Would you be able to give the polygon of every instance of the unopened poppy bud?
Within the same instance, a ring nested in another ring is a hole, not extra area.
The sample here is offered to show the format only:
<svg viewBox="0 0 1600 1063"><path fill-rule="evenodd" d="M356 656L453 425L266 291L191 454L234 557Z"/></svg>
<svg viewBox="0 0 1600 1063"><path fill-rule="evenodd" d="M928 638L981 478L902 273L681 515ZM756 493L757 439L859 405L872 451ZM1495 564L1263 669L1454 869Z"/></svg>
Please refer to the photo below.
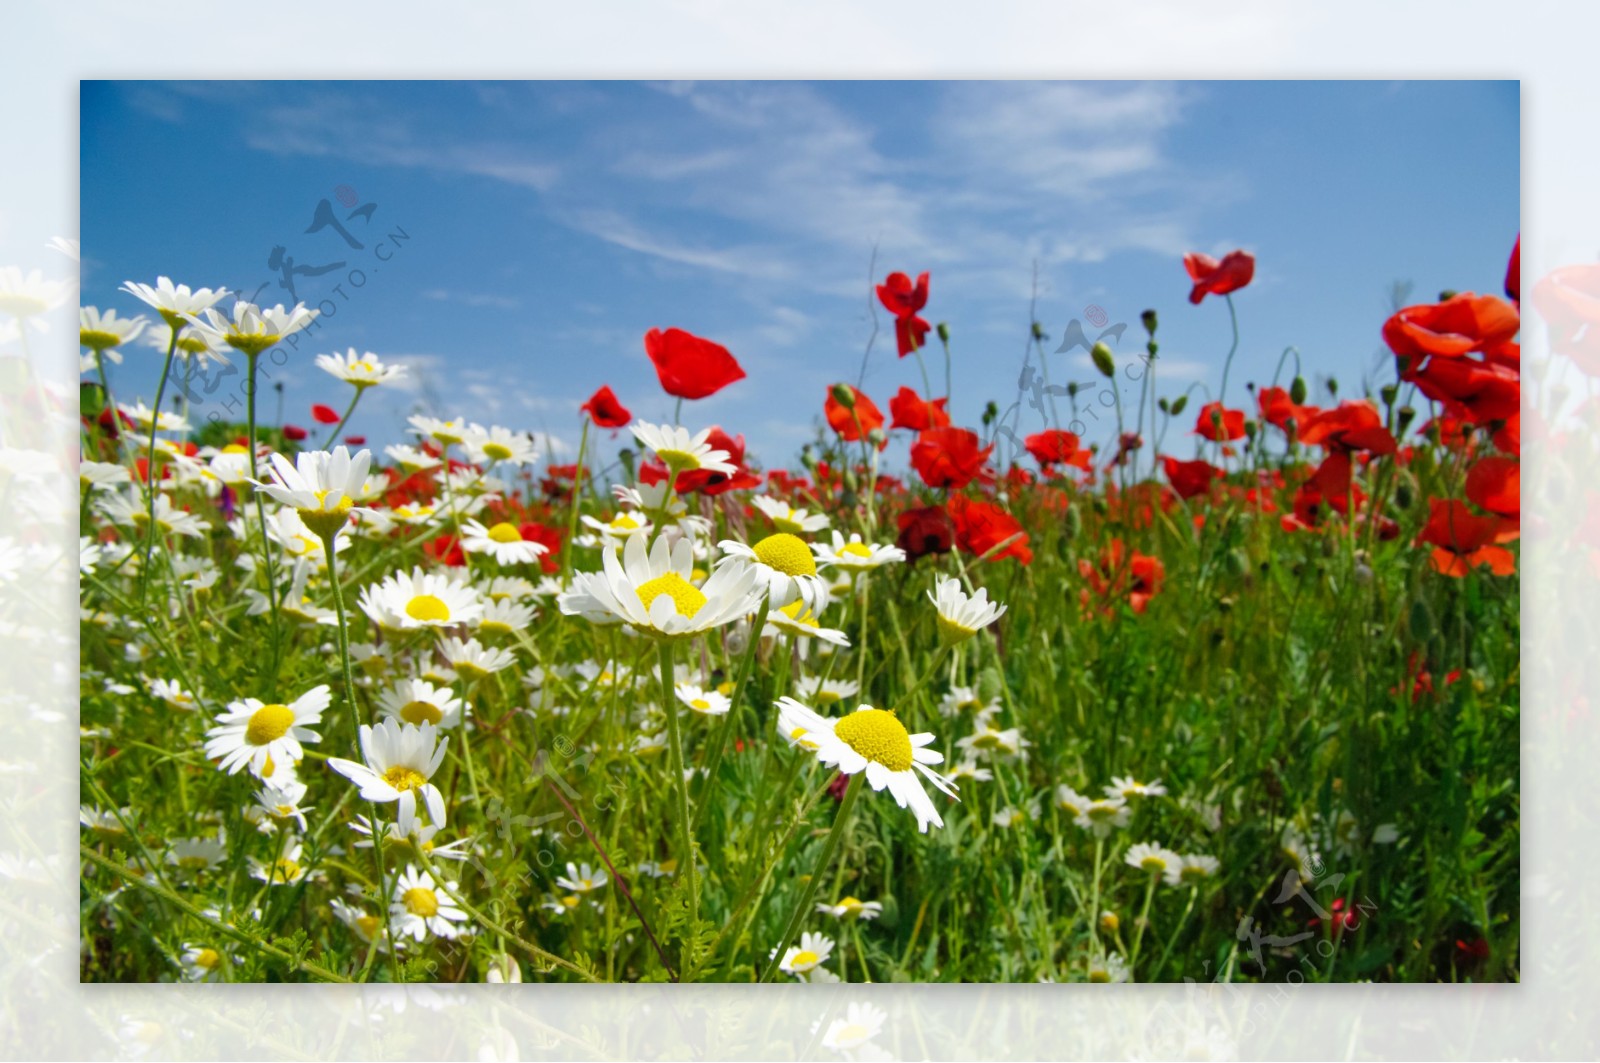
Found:
<svg viewBox="0 0 1600 1063"><path fill-rule="evenodd" d="M1330 395L1336 398L1338 394L1338 383L1335 377L1328 377L1326 384L1327 388Z"/></svg>
<svg viewBox="0 0 1600 1063"><path fill-rule="evenodd" d="M1040 323L1035 320L1032 324L1032 336L1034 340L1042 342L1046 339L1046 335Z"/></svg>
<svg viewBox="0 0 1600 1063"><path fill-rule="evenodd" d="M1081 512L1076 505L1070 505L1067 509L1063 523L1063 535L1065 540L1072 541L1080 534L1082 527L1082 519Z"/></svg>
<svg viewBox="0 0 1600 1063"><path fill-rule="evenodd" d="M854 391L847 385L843 383L836 383L832 388L832 394L835 401L847 410L853 410L856 404Z"/></svg>
<svg viewBox="0 0 1600 1063"><path fill-rule="evenodd" d="M1417 642L1426 643L1436 631L1436 625L1433 613L1424 599L1418 598L1412 601L1408 615L1408 626L1411 637Z"/></svg>
<svg viewBox="0 0 1600 1063"><path fill-rule="evenodd" d="M1153 337L1157 333L1158 321L1157 312L1153 309L1146 309L1141 314L1141 321L1147 333Z"/></svg>
<svg viewBox="0 0 1600 1063"><path fill-rule="evenodd" d="M628 448L623 448L618 455L619 460L624 470L625 478L629 481L635 480L635 452Z"/></svg>
<svg viewBox="0 0 1600 1063"><path fill-rule="evenodd" d="M979 674L977 686L979 697L987 704L998 702L1003 696L1003 678L999 670L992 665Z"/></svg>
<svg viewBox="0 0 1600 1063"><path fill-rule="evenodd" d="M982 417L982 424L986 428L993 424L997 417L999 412L997 403L992 400L986 404Z"/></svg>
<svg viewBox="0 0 1600 1063"><path fill-rule="evenodd" d="M1445 302L1456 297L1457 291L1446 289L1439 293L1439 302Z"/></svg>
<svg viewBox="0 0 1600 1063"><path fill-rule="evenodd" d="M1080 388L1078 384L1074 382L1070 382L1067 386L1067 393L1069 398L1075 398Z"/></svg>
<svg viewBox="0 0 1600 1063"><path fill-rule="evenodd" d="M1397 425L1399 433L1403 434L1408 428L1416 416L1416 412L1414 408L1410 406L1401 406L1397 412Z"/></svg>
<svg viewBox="0 0 1600 1063"><path fill-rule="evenodd" d="M936 326L936 331L939 338L943 343L948 343L950 336L948 325L944 322L939 322Z"/></svg>
<svg viewBox="0 0 1600 1063"><path fill-rule="evenodd" d="M1163 414L1170 414L1170 405L1168 401L1165 397L1158 398L1158 407Z"/></svg>
<svg viewBox="0 0 1600 1063"><path fill-rule="evenodd" d="M1380 390L1380 397L1386 407L1393 405L1398 393L1398 387L1392 384L1383 386Z"/></svg>
<svg viewBox="0 0 1600 1063"><path fill-rule="evenodd" d="M1254 441L1258 433L1258 424L1253 419L1245 422L1244 428L1247 436L1250 441Z"/></svg>
<svg viewBox="0 0 1600 1063"><path fill-rule="evenodd" d="M1290 401L1296 405L1303 405L1306 399L1308 390L1306 382L1303 377L1297 375L1293 380L1289 392Z"/></svg>
<svg viewBox="0 0 1600 1063"><path fill-rule="evenodd" d="M859 481L853 469L846 469L843 474L843 481L847 490L854 493L858 487Z"/></svg>
<svg viewBox="0 0 1600 1063"><path fill-rule="evenodd" d="M1182 395L1172 402L1170 412L1172 416L1176 417L1181 415L1187 403L1187 395Z"/></svg>
<svg viewBox="0 0 1600 1063"><path fill-rule="evenodd" d="M887 439L886 434L881 427L875 427L867 433L867 439L869 443L875 447L881 447L886 443Z"/></svg>
<svg viewBox="0 0 1600 1063"><path fill-rule="evenodd" d="M1111 348L1103 342L1096 342L1091 351L1091 357L1097 369L1107 378L1113 377L1115 372L1115 364Z"/></svg>
<svg viewBox="0 0 1600 1063"><path fill-rule="evenodd" d="M1395 488L1394 501L1396 507L1402 510L1410 509L1415 499L1415 490L1408 474L1403 474Z"/></svg>

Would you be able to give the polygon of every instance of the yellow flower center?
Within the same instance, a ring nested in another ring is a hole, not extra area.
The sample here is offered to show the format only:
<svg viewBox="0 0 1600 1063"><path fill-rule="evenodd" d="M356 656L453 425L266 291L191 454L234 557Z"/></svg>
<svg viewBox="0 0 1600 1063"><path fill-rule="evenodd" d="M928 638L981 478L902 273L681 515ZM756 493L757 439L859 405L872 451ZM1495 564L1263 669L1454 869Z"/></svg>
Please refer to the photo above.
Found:
<svg viewBox="0 0 1600 1063"><path fill-rule="evenodd" d="M293 859L285 857L274 862L272 876L276 881L287 882L295 880L301 872L301 866Z"/></svg>
<svg viewBox="0 0 1600 1063"><path fill-rule="evenodd" d="M851 1042L867 1038L871 1034L865 1026L855 1023L848 1023L839 1030L838 1037L839 1042Z"/></svg>
<svg viewBox="0 0 1600 1063"><path fill-rule="evenodd" d="M1149 872L1156 873L1164 871L1166 867L1166 861L1159 856L1151 855L1143 858L1140 865L1142 870Z"/></svg>
<svg viewBox="0 0 1600 1063"><path fill-rule="evenodd" d="M440 722L443 714L439 707L430 701L422 700L416 700L408 703L401 708L398 714L404 722L415 725L419 725L425 722L435 724Z"/></svg>
<svg viewBox="0 0 1600 1063"><path fill-rule="evenodd" d="M711 708L710 702L704 698L697 698L690 701L690 707L701 712L708 712Z"/></svg>
<svg viewBox="0 0 1600 1063"><path fill-rule="evenodd" d="M293 724L295 717L293 711L283 704L270 704L256 710L249 720L245 732L246 741L253 745L260 746L266 745L284 736Z"/></svg>
<svg viewBox="0 0 1600 1063"><path fill-rule="evenodd" d="M437 914L439 907L437 895L432 889L424 887L414 887L405 891L402 897L402 901L407 911L422 918L430 918Z"/></svg>
<svg viewBox="0 0 1600 1063"><path fill-rule="evenodd" d="M1089 818L1096 820L1105 820L1113 818L1117 812L1117 807L1105 803L1097 802L1090 805L1086 812Z"/></svg>
<svg viewBox="0 0 1600 1063"><path fill-rule="evenodd" d="M1204 881L1209 875L1208 871L1203 867L1190 865L1183 867L1180 872L1180 879L1185 882L1197 882Z"/></svg>
<svg viewBox="0 0 1600 1063"><path fill-rule="evenodd" d="M638 530L641 526L638 521L628 514L620 514L611 521L610 526L613 530L622 531L631 531Z"/></svg>
<svg viewBox="0 0 1600 1063"><path fill-rule="evenodd" d="M803 969L815 966L821 960L816 952L809 950L801 950L795 954L791 962L791 966L798 969Z"/></svg>
<svg viewBox="0 0 1600 1063"><path fill-rule="evenodd" d="M498 461L507 460L513 456L512 450L503 444L495 442L487 442L482 445L482 451L485 457Z"/></svg>
<svg viewBox="0 0 1600 1063"><path fill-rule="evenodd" d="M680 473L685 471L698 470L701 466L700 459L690 452L672 449L656 450L657 455L673 472Z"/></svg>
<svg viewBox="0 0 1600 1063"><path fill-rule="evenodd" d="M519 542L523 541L520 530L514 525L507 522L500 522L489 528L487 532L488 538L495 542L504 543Z"/></svg>
<svg viewBox="0 0 1600 1063"><path fill-rule="evenodd" d="M220 961L220 955L216 950L209 948L202 948L196 955L193 962L197 966L207 970L215 969Z"/></svg>
<svg viewBox="0 0 1600 1063"><path fill-rule="evenodd" d="M794 624L813 629L819 629L819 624L810 610L805 608L803 600L798 599L786 606L780 607L779 611L790 619Z"/></svg>
<svg viewBox="0 0 1600 1063"><path fill-rule="evenodd" d="M581 902L581 898L576 895L568 895L560 899L560 903L565 907L569 909L576 908Z"/></svg>
<svg viewBox="0 0 1600 1063"><path fill-rule="evenodd" d="M773 517L774 527L781 532L797 534L805 530L803 525L797 517L797 512L791 508L784 517Z"/></svg>
<svg viewBox="0 0 1600 1063"><path fill-rule="evenodd" d="M976 635L976 629L970 628L956 622L941 614L937 619L937 629L942 642L947 645L953 645L964 641Z"/></svg>
<svg viewBox="0 0 1600 1063"><path fill-rule="evenodd" d="M177 350L182 351L190 355L210 353L210 345L204 340L196 337L182 336L178 340L176 346Z"/></svg>
<svg viewBox="0 0 1600 1063"><path fill-rule="evenodd" d="M974 748L983 749L991 749L1000 745L1000 737L998 732L992 731L987 731L975 737L972 743Z"/></svg>
<svg viewBox="0 0 1600 1063"><path fill-rule="evenodd" d="M859 558L866 560L871 558L871 549L863 543L851 541L837 551L837 555Z"/></svg>
<svg viewBox="0 0 1600 1063"><path fill-rule="evenodd" d="M823 689L819 689L814 696L816 703L820 705L829 705L837 703L842 700L842 695L835 691Z"/></svg>
<svg viewBox="0 0 1600 1063"><path fill-rule="evenodd" d="M644 608L648 611L655 600L664 593L672 600L679 615L691 618L709 601L704 594L676 572L670 572L644 583L637 588L637 593Z"/></svg>
<svg viewBox="0 0 1600 1063"><path fill-rule="evenodd" d="M403 793L424 786L427 781L426 777L414 769L404 765L393 765L383 773L383 780L396 790Z"/></svg>
<svg viewBox="0 0 1600 1063"><path fill-rule="evenodd" d="M790 576L815 576L817 571L814 557L804 541L787 532L780 532L763 539L752 548L756 556L764 565Z"/></svg>
<svg viewBox="0 0 1600 1063"><path fill-rule="evenodd" d="M451 618L449 606L439 597L429 594L414 596L405 607L406 614L417 621L425 623L446 622Z"/></svg>
<svg viewBox="0 0 1600 1063"><path fill-rule="evenodd" d="M358 917L354 920L354 924L360 934L369 940L377 933L380 925L380 917L370 914L366 914Z"/></svg>
<svg viewBox="0 0 1600 1063"><path fill-rule="evenodd" d="M913 762L912 747L909 734L893 712L876 709L857 710L836 722L834 728L835 735L862 756L895 772L910 770Z"/></svg>
<svg viewBox="0 0 1600 1063"><path fill-rule="evenodd" d="M1111 982L1110 972L1103 968L1093 968L1089 973L1089 981L1093 983L1107 983Z"/></svg>
<svg viewBox="0 0 1600 1063"><path fill-rule="evenodd" d="M280 336L274 333L266 333L248 334L237 332L229 332L225 338L226 344L252 357L257 356L278 343Z"/></svg>
<svg viewBox="0 0 1600 1063"><path fill-rule="evenodd" d="M1100 918L1101 928L1109 932L1114 933L1120 928L1120 919L1114 912L1103 912Z"/></svg>
<svg viewBox="0 0 1600 1063"><path fill-rule="evenodd" d="M90 329L80 329L80 344L97 352L116 346L122 342L121 336L113 332Z"/></svg>

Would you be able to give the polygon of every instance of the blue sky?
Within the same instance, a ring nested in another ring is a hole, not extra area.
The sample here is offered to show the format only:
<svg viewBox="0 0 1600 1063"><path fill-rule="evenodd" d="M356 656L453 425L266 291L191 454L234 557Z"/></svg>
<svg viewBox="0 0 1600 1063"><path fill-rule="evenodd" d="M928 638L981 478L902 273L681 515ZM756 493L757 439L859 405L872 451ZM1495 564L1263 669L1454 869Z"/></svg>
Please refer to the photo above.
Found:
<svg viewBox="0 0 1600 1063"><path fill-rule="evenodd" d="M141 306L115 289L125 278L258 291L267 304L289 299L267 258L280 245L302 266L345 265L322 276L295 278L302 301L334 300L335 312L273 374L285 382L285 420L306 424L311 401L341 405L347 393L312 365L313 353L356 347L411 366L412 384L365 400L350 429L380 443L400 439L407 412L464 415L576 443L577 405L604 382L641 418L671 418L641 341L648 328L678 326L728 345L750 376L712 398L684 405L684 424L742 431L767 465L785 464L813 433L829 383L856 379L872 324L867 273L876 244L877 271L932 272L927 319L951 325L956 421L976 427L985 401L1014 401L1037 272L1037 313L1053 353L1069 321L1093 305L1130 327L1118 350L1138 348L1140 310L1161 313L1161 391L1174 395L1198 380L1215 389L1230 336L1224 303L1188 304L1183 252L1247 249L1258 257L1256 282L1235 296L1243 335L1228 395L1238 405L1244 380L1266 381L1285 346L1298 347L1309 377L1336 375L1346 396L1385 369L1377 352L1394 282L1411 281L1418 302L1446 288L1497 292L1519 223L1519 90L1516 82L813 82L807 83L83 82L81 100L82 302L132 313ZM864 389L882 405L902 383L922 389L914 359L898 360L882 310ZM112 376L120 396L153 396L159 357L142 346ZM1094 380L1086 355L1051 354L1051 380ZM361 248L351 248L331 227L305 232L324 198ZM1084 434L1104 445L1114 434L1103 418ZM944 368L936 347L927 366L939 392ZM339 193L371 213L348 220ZM1188 455L1189 440L1168 438L1168 451Z"/></svg>

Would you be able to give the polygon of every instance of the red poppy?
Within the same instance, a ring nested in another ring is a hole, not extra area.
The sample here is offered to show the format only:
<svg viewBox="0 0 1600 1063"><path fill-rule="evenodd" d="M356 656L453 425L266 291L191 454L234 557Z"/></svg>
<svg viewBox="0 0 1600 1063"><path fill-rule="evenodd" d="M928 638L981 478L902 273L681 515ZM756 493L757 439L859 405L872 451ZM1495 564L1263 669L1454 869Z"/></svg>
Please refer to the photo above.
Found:
<svg viewBox="0 0 1600 1063"><path fill-rule="evenodd" d="M1303 427L1309 419L1319 412L1317 406L1299 405L1293 402L1287 389L1276 387L1265 387L1258 392L1258 402L1262 420L1286 432L1289 430L1288 422L1292 417L1298 427Z"/></svg>
<svg viewBox="0 0 1600 1063"><path fill-rule="evenodd" d="M631 412L621 404L609 386L601 386L580 409L599 427L615 429L625 427L632 419Z"/></svg>
<svg viewBox="0 0 1600 1063"><path fill-rule="evenodd" d="M1078 563L1080 575L1090 586L1080 591L1080 602L1087 609L1093 597L1098 597L1107 615L1112 612L1111 600L1125 595L1130 606L1137 613L1144 613L1154 595L1159 593L1165 575L1163 563L1157 558L1134 551L1130 554L1121 539L1113 539L1101 553L1098 566L1083 558Z"/></svg>
<svg viewBox="0 0 1600 1063"><path fill-rule="evenodd" d="M1241 410L1228 410L1224 408L1221 401L1208 403L1200 409L1194 431L1205 438L1217 442L1225 442L1239 439L1245 437L1245 413Z"/></svg>
<svg viewBox="0 0 1600 1063"><path fill-rule="evenodd" d="M728 452L727 462L737 468L732 474L701 469L680 473L675 489L679 493L697 492L714 497L731 491L760 486L761 478L746 468L744 461L746 446L744 436L730 437L717 425L711 429L706 442L710 447Z"/></svg>
<svg viewBox="0 0 1600 1063"><path fill-rule="evenodd" d="M995 445L980 448L978 435L962 428L946 427L923 431L910 449L911 463L929 487L960 489L976 479L989 483L993 481L993 471L985 465Z"/></svg>
<svg viewBox="0 0 1600 1063"><path fill-rule="evenodd" d="M367 442L366 437L361 435L351 435L344 438L346 443L353 446L362 446Z"/></svg>
<svg viewBox="0 0 1600 1063"><path fill-rule="evenodd" d="M923 271L914 285L907 274L895 271L876 289L880 302L894 315L898 353L902 357L924 346L924 340L931 326L917 314L927 303L929 274Z"/></svg>
<svg viewBox="0 0 1600 1063"><path fill-rule="evenodd" d="M1429 358L1421 370L1407 370L1402 379L1414 382L1425 395L1443 403L1450 412L1478 424L1507 420L1520 412L1520 374L1514 370L1466 358Z"/></svg>
<svg viewBox="0 0 1600 1063"><path fill-rule="evenodd" d="M1393 454L1397 448L1396 440L1384 426L1376 407L1372 402L1347 400L1334 409L1318 412L1301 426L1300 441L1309 445L1320 445L1329 450L1364 451L1377 455Z"/></svg>
<svg viewBox="0 0 1600 1063"><path fill-rule="evenodd" d="M1469 942L1461 939L1456 939L1455 946L1467 959L1480 961L1488 959L1491 953L1490 947L1487 941L1480 937Z"/></svg>
<svg viewBox="0 0 1600 1063"><path fill-rule="evenodd" d="M1465 490L1468 499L1481 508L1501 517L1520 518L1520 463L1514 459L1498 456L1488 456L1478 460L1467 472Z"/></svg>
<svg viewBox="0 0 1600 1063"><path fill-rule="evenodd" d="M1437 571L1453 577L1464 577L1472 568L1486 565L1494 575L1511 575L1515 570L1515 557L1509 550L1496 544L1508 528L1502 517L1473 515L1466 503L1456 500L1430 499L1430 516L1415 543L1433 545L1432 562Z"/></svg>
<svg viewBox="0 0 1600 1063"><path fill-rule="evenodd" d="M1017 535L1016 539L989 559L996 561L1013 556L1024 565L1031 564L1033 554L1028 545L1028 536L1022 533L1022 525L1004 509L998 505L987 501L970 499L963 494L954 494L949 498L948 511L955 528L957 542L961 549L979 558Z"/></svg>
<svg viewBox="0 0 1600 1063"><path fill-rule="evenodd" d="M829 388L825 404L825 416L830 426L846 441L860 441L864 435L882 427L884 420L882 413L866 395L852 386L844 385L853 397L853 409L840 402L833 393L836 386Z"/></svg>
<svg viewBox="0 0 1600 1063"><path fill-rule="evenodd" d="M898 533L896 543L906 554L909 562L927 555L948 553L954 544L955 530L952 520L942 505L909 509L897 516Z"/></svg>
<svg viewBox="0 0 1600 1063"><path fill-rule="evenodd" d="M1339 937L1347 930L1355 931L1359 929L1361 924L1361 914L1357 909L1347 906L1344 898L1337 898L1331 902L1329 909L1329 932L1335 938ZM1318 916L1308 921L1307 926L1314 928L1321 926L1324 920Z"/></svg>
<svg viewBox="0 0 1600 1063"><path fill-rule="evenodd" d="M456 567L465 566L465 555L459 540L448 533L439 536L424 544L423 551L426 556L446 566Z"/></svg>
<svg viewBox="0 0 1600 1063"><path fill-rule="evenodd" d="M1219 261L1205 254L1191 253L1185 256L1184 264L1193 285L1189 298L1191 303L1199 304L1207 294L1222 296L1246 286L1253 279L1255 264L1253 256L1241 250L1235 250Z"/></svg>
<svg viewBox="0 0 1600 1063"><path fill-rule="evenodd" d="M564 534L560 529L535 522L523 522L519 529L524 540L539 543L546 547L546 552L540 556L539 561L542 571L547 574L559 573L561 566L560 560Z"/></svg>
<svg viewBox="0 0 1600 1063"><path fill-rule="evenodd" d="M1432 674L1418 653L1414 651L1407 658L1407 674L1410 678L1410 700L1414 703L1425 693L1431 695L1435 693L1435 689ZM1462 673L1458 668L1447 673L1444 683L1446 687L1459 681ZM1397 695L1400 687L1392 687L1389 691L1390 695Z"/></svg>
<svg viewBox="0 0 1600 1063"><path fill-rule="evenodd" d="M917 431L950 426L951 420L946 408L948 397L924 401L911 387L902 386L890 400L889 406L892 419L891 428Z"/></svg>
<svg viewBox="0 0 1600 1063"><path fill-rule="evenodd" d="M645 336L645 348L656 369L661 384L667 394L686 399L704 398L741 379L746 375L736 360L725 347L677 328L652 329Z"/></svg>
<svg viewBox="0 0 1600 1063"><path fill-rule="evenodd" d="M1224 474L1223 470L1203 460L1183 461L1165 455L1162 460L1168 481L1179 496L1186 500L1210 492L1213 481Z"/></svg>
<svg viewBox="0 0 1600 1063"><path fill-rule="evenodd" d="M1055 464L1065 464L1088 470L1092 462L1092 452L1080 448L1081 440L1075 433L1057 429L1048 429L1025 437L1024 447L1046 471Z"/></svg>
<svg viewBox="0 0 1600 1063"><path fill-rule="evenodd" d="M1462 293L1442 302L1410 306L1398 311L1385 322L1382 331L1383 338L1395 354L1404 357L1442 356L1455 357L1497 345L1515 336L1520 327L1520 316L1515 308L1497 296L1477 296L1471 293Z"/></svg>
<svg viewBox="0 0 1600 1063"><path fill-rule="evenodd" d="M312 404L311 409L312 418L319 424L337 424L341 419L340 413L328 406L323 404Z"/></svg>
<svg viewBox="0 0 1600 1063"><path fill-rule="evenodd" d="M302 441L306 439L308 435L307 430L298 426L290 424L284 424L281 430L285 439L293 441Z"/></svg>
<svg viewBox="0 0 1600 1063"><path fill-rule="evenodd" d="M1589 375L1600 375L1600 264L1576 264L1555 270L1537 282L1533 294L1534 303L1548 325L1551 348L1573 359Z"/></svg>

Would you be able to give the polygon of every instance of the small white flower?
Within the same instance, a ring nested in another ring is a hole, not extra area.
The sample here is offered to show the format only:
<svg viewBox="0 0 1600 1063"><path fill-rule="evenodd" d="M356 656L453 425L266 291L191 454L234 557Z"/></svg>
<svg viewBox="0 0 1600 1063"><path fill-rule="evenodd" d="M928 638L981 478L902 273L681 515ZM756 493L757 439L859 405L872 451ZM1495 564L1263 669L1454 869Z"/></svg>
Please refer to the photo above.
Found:
<svg viewBox="0 0 1600 1063"><path fill-rule="evenodd" d="M407 374L406 366L385 364L375 354L368 352L359 354L353 346L346 353L320 354L314 359L317 366L335 377L353 385L359 390L400 379Z"/></svg>
<svg viewBox="0 0 1600 1063"><path fill-rule="evenodd" d="M1177 866L1169 868L1165 873L1165 882L1170 886L1190 885L1197 886L1206 881L1214 878L1220 870L1220 863L1215 857L1201 854L1188 854L1182 856Z"/></svg>
<svg viewBox="0 0 1600 1063"><path fill-rule="evenodd" d="M750 499L751 504L762 512L771 522L775 530L798 535L820 531L829 527L830 521L825 513L812 514L803 509L796 509L787 503L765 495L758 495Z"/></svg>
<svg viewBox="0 0 1600 1063"><path fill-rule="evenodd" d="M672 471L680 474L686 471L702 470L732 476L739 470L727 460L731 455L726 451L710 447L707 443L712 430L708 428L692 435L686 429L679 426L657 425L637 420L629 429L639 443L650 450Z"/></svg>
<svg viewBox="0 0 1600 1063"><path fill-rule="evenodd" d="M206 308L201 315L191 311L185 315L195 326L221 343L254 357L271 348L284 339L308 327L320 313L299 303L287 311L282 304L267 309L243 300L238 300L233 304L231 317L222 314L213 308ZM177 321L168 321L177 326Z"/></svg>
<svg viewBox="0 0 1600 1063"><path fill-rule="evenodd" d="M436 826L444 826L446 811L443 795L431 780L445 756L448 739L438 740L436 727L428 721L420 725L404 724L392 718L381 721L376 728L364 724L360 729L360 745L366 763L362 764L339 758L329 758L328 766L359 786L361 796L369 801L398 803L397 819L403 833L409 834L408 825L415 823L417 799L419 791L426 805L431 823Z"/></svg>
<svg viewBox="0 0 1600 1063"><path fill-rule="evenodd" d="M501 565L527 564L535 561L548 552L548 547L543 544L529 539L525 539L519 526L505 520L487 528L477 520L468 520L462 526L462 546L468 553L488 553Z"/></svg>
<svg viewBox="0 0 1600 1063"><path fill-rule="evenodd" d="M269 762L291 766L303 757L302 742L317 742L320 736L309 727L318 723L331 702L331 688L323 683L288 704L266 704L252 697L230 703L226 712L209 732L205 750L207 758L220 758L219 769L233 775L246 765L258 778L268 778L273 774L266 769Z"/></svg>
<svg viewBox="0 0 1600 1063"><path fill-rule="evenodd" d="M808 973L824 964L831 955L834 945L833 940L827 936L806 931L802 934L799 943L790 947L785 953L779 964L779 969L787 974L799 976Z"/></svg>
<svg viewBox="0 0 1600 1063"><path fill-rule="evenodd" d="M970 597L963 592L958 579L947 577L939 580L935 591L928 593L938 612L938 628L942 643L952 645L973 637L979 630L990 625L1006 611L1006 605L989 602L986 588L980 588Z"/></svg>
<svg viewBox="0 0 1600 1063"><path fill-rule="evenodd" d="M1164 876L1171 874L1175 875L1182 862L1182 858L1178 853L1157 844L1147 843L1139 843L1130 847L1124 858L1124 862L1129 866L1153 875Z"/></svg>
<svg viewBox="0 0 1600 1063"><path fill-rule="evenodd" d="M687 683L678 683L675 687L675 693L679 701L697 713L710 716L719 716L727 714L731 705L729 698L714 690L707 690L695 684Z"/></svg>
<svg viewBox="0 0 1600 1063"><path fill-rule="evenodd" d="M604 888L609 883L609 877L603 870L593 869L586 863L579 865L569 862L566 866L566 875L556 877L556 884L572 893L584 894Z"/></svg>
<svg viewBox="0 0 1600 1063"><path fill-rule="evenodd" d="M229 293L224 287L214 290L206 288L192 290L186 285L174 285L170 278L161 276L155 286L128 281L121 286L121 290L133 295L157 311L166 323L174 329L186 326L192 316L206 311Z"/></svg>
<svg viewBox="0 0 1600 1063"><path fill-rule="evenodd" d="M395 883L390 907L392 932L399 937L409 937L419 942L431 935L448 939L456 939L465 928L457 925L466 922L467 916L445 893L436 888L434 881L413 866L408 866ZM455 881L446 881L442 886L453 893L458 887Z"/></svg>

